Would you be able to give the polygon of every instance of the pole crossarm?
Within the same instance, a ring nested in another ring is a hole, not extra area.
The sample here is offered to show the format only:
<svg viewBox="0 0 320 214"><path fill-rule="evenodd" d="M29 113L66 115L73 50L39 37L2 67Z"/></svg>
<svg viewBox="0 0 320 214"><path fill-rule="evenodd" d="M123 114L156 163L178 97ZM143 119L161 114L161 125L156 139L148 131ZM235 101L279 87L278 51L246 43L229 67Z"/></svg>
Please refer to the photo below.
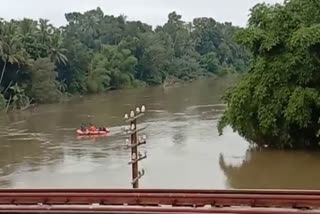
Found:
<svg viewBox="0 0 320 214"><path fill-rule="evenodd" d="M131 148L135 147L146 144L146 141L143 142L142 142L135 144L130 144L125 147L127 148Z"/></svg>
<svg viewBox="0 0 320 214"><path fill-rule="evenodd" d="M140 157L129 162L128 163L129 165L134 164L142 160L147 158L147 155L143 155L145 156Z"/></svg>
<svg viewBox="0 0 320 214"><path fill-rule="evenodd" d="M138 177L137 177L132 181L132 185L133 185L139 181L139 179L143 177L145 173L144 169L140 170L142 171L139 171Z"/></svg>
<svg viewBox="0 0 320 214"><path fill-rule="evenodd" d="M139 118L145 115L143 114L145 113L141 113L133 117L126 120L125 121L125 122L130 123Z"/></svg>
<svg viewBox="0 0 320 214"><path fill-rule="evenodd" d="M146 129L148 127L144 127L142 128L136 129L132 131L131 132L130 130L128 134L132 135L133 134L140 132Z"/></svg>

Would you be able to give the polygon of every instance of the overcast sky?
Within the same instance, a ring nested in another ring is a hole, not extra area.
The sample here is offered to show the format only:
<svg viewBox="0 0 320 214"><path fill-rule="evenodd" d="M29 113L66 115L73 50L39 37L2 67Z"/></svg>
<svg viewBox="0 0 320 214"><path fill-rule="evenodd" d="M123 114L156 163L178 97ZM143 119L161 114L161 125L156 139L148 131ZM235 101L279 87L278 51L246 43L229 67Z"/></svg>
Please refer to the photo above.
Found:
<svg viewBox="0 0 320 214"><path fill-rule="evenodd" d="M118 15L123 14L127 16L129 20L140 20L154 26L161 25L166 22L168 13L175 11L183 16L183 20L189 21L196 17L211 17L220 22L231 21L234 25L245 26L247 22L249 11L249 9L257 3L262 2L272 3L283 2L283 0L0 0L0 17L4 18L8 20L13 19L21 19L25 17L36 19L41 18L49 19L54 25L64 25L66 22L64 16L65 13L72 12L83 12L97 7L101 7L105 14L112 15Z"/></svg>

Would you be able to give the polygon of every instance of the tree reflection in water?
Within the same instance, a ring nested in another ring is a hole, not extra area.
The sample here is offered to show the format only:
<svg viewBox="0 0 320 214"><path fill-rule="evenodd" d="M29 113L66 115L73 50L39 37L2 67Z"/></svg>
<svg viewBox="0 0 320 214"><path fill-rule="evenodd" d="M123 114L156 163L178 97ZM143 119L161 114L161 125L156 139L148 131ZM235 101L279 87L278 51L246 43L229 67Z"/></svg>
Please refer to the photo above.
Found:
<svg viewBox="0 0 320 214"><path fill-rule="evenodd" d="M258 150L252 150L248 150L246 156L240 165L236 166L227 162L224 156L221 153L219 160L220 166L227 178L227 183L228 187L238 189L320 189L320 172L319 168L320 164L320 156L319 152L289 151Z"/></svg>

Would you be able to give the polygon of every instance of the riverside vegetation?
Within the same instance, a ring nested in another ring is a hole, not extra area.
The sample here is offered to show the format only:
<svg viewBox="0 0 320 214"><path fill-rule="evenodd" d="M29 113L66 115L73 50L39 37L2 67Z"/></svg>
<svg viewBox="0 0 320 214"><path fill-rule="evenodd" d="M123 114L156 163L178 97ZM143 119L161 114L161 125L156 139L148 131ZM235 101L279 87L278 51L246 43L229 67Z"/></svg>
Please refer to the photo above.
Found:
<svg viewBox="0 0 320 214"><path fill-rule="evenodd" d="M252 8L248 27L237 33L236 37L238 42L248 47L252 55L248 71L239 83L228 92L225 97L227 108L219 124L220 134L225 126L229 125L242 136L252 143L278 148L320 148L320 66L320 0L288 0L281 4L270 5L266 4L259 4Z"/></svg>
<svg viewBox="0 0 320 214"><path fill-rule="evenodd" d="M98 93L113 89L143 85L153 85L170 83L174 80L189 81L201 77L221 75L231 73L242 73L246 71L250 55L247 49L233 40L233 35L241 29L229 23L219 23L211 18L196 18L190 23L182 21L182 17L175 12L169 13L167 22L162 26L153 27L139 21L127 21L125 16L112 16L106 15L98 8L84 13L73 12L65 15L67 22L66 26L56 27L50 24L49 20L41 19L37 21L29 19L7 21L0 19L0 108L8 110L15 109L23 109L34 103L50 103L59 101L66 94L77 94Z"/></svg>

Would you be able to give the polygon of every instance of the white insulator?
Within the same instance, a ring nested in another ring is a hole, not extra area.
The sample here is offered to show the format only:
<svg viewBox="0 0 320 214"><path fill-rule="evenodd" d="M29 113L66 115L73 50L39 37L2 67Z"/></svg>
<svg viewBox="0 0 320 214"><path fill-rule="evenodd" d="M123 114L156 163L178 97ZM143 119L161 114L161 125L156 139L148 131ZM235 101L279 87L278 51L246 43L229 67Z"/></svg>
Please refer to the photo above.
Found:
<svg viewBox="0 0 320 214"><path fill-rule="evenodd" d="M130 113L130 117L133 118L135 115L134 111L131 111Z"/></svg>
<svg viewBox="0 0 320 214"><path fill-rule="evenodd" d="M131 126L131 130L135 130L135 125L133 123Z"/></svg>
<svg viewBox="0 0 320 214"><path fill-rule="evenodd" d="M145 106L143 105L142 104L141 111L143 114L146 110Z"/></svg>
<svg viewBox="0 0 320 214"><path fill-rule="evenodd" d="M136 109L136 113L139 114L140 112L140 108L138 106Z"/></svg>
<svg viewBox="0 0 320 214"><path fill-rule="evenodd" d="M147 139L146 135L143 135L142 138L144 141Z"/></svg>
<svg viewBox="0 0 320 214"><path fill-rule="evenodd" d="M124 119L128 119L129 118L128 114L125 114Z"/></svg>

